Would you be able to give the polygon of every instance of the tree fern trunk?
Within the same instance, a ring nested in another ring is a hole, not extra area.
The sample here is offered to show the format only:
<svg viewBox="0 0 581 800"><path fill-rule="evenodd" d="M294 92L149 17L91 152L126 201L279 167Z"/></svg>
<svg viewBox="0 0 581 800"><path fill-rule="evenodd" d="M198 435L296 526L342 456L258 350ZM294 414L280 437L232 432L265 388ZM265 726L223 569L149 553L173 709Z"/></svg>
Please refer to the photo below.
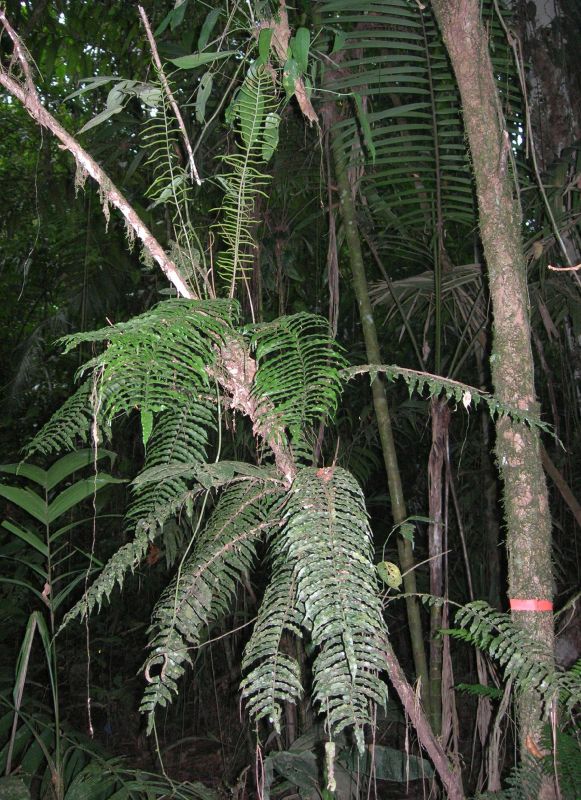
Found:
<svg viewBox="0 0 581 800"><path fill-rule="evenodd" d="M521 239L521 215L508 165L510 139L500 120L501 107L488 48L488 37L480 16L481 0L432 0L459 86L466 130L473 161L478 199L481 235L487 266L494 317L492 375L496 393L500 400L527 412L536 410L525 262ZM546 484L541 462L538 431L502 418L497 423L496 455L504 486L509 574L509 594L511 598L552 600L551 557L551 525ZM527 690L519 700L520 746L522 755L538 746L541 733L542 706L535 690ZM546 659L551 661L553 646L553 615L546 611L513 611L514 620L546 651Z"/></svg>
<svg viewBox="0 0 581 800"><path fill-rule="evenodd" d="M349 180L338 143L333 133L332 123L336 120L337 112L334 106L326 108L326 118L332 145L335 174L338 186L341 211L349 253L353 288L356 296L365 343L367 359L372 364L382 364L379 345L370 301L361 245ZM408 517L404 499L388 404L383 380L376 376L371 385L374 408L377 420L394 522L399 525ZM418 599L409 596L406 600L407 613L415 670L421 685L421 694L425 709L429 714L429 679ZM401 570L404 575L404 586L407 593L413 594L417 592L412 545L408 540L398 535L398 551Z"/></svg>

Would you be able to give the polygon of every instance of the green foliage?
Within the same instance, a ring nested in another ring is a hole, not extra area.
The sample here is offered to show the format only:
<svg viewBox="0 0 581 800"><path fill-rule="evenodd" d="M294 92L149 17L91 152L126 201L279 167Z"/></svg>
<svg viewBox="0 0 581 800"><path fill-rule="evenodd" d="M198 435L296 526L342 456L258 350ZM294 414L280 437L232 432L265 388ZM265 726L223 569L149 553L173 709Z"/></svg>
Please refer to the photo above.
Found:
<svg viewBox="0 0 581 800"><path fill-rule="evenodd" d="M343 378L349 380L360 374L369 374L371 381L378 373L385 374L388 380L394 381L401 378L406 382L410 396L416 391L421 394L426 393L429 398L438 398L443 394L447 399L463 405L467 409L472 405L477 406L481 402L485 403L492 419L507 417L514 422L524 424L538 428L546 433L553 433L551 426L541 420L537 414L524 411L516 407L504 404L495 396L464 383L424 372L402 368L396 365L373 365L350 367L342 371Z"/></svg>
<svg viewBox="0 0 581 800"><path fill-rule="evenodd" d="M261 404L259 414L268 427L288 430L296 457L303 455L309 456L312 449L309 445L308 438L311 428L335 412L341 388L338 372L346 366L346 362L330 335L327 321L311 314L301 313L290 316L280 317L272 322L251 327L251 346L255 353L258 368L254 384L254 393Z"/></svg>
<svg viewBox="0 0 581 800"><path fill-rule="evenodd" d="M165 590L154 611L149 646L152 652L146 663L146 676L148 684L140 709L149 715L148 728L152 728L157 705L165 706L177 690L177 681L184 672L184 664L192 663L188 648L199 644L204 630L226 614L239 582L254 563L256 543L276 523L270 514L273 502L279 495L279 490L251 481L232 486L223 493L204 531L195 542L190 556L182 563L175 578Z"/></svg>
<svg viewBox="0 0 581 800"><path fill-rule="evenodd" d="M241 668L246 675L241 685L243 697L246 701L246 711L257 721L266 717L277 733L281 733L281 717L284 703L295 703L303 694L300 665L292 654L283 650L284 636L302 637L301 624L304 614L297 599L295 571L287 556L284 537L279 536L274 539L271 550L272 560L271 580L264 595L252 636L245 650Z"/></svg>
<svg viewBox="0 0 581 800"><path fill-rule="evenodd" d="M80 569L73 572L54 572L54 566L63 547L65 535L73 530L78 522L59 522L63 515L79 506L87 499L94 499L99 491L108 485L123 482L104 472L96 472L88 477L80 477L63 487L58 486L70 480L72 475L88 466L96 467L97 462L106 457L114 459L116 455L103 449L96 457L92 450L81 450L67 454L52 464L48 470L27 463L0 465L0 472L26 481L28 485L24 487L16 484L0 483L0 495L26 514L32 520L28 524L5 519L1 525L17 540L24 544L27 552L18 556L18 563L27 568L29 578L1 578L6 582L10 582L21 586L37 597L43 609L47 604L55 614L77 585L86 575L86 569ZM48 597L41 593L48 588Z"/></svg>
<svg viewBox="0 0 581 800"><path fill-rule="evenodd" d="M227 113L228 120L236 122L237 140L237 151L221 157L225 170L219 177L219 181L225 192L216 229L226 247L219 252L217 261L218 274L229 287L229 295L233 296L236 282L246 279L248 271L254 261L256 245L252 231L256 223L254 211L257 198L264 194L270 180L269 176L263 173L261 165L269 159L276 145L279 118L276 112L276 103L272 78L264 66L255 64L250 68Z"/></svg>
<svg viewBox="0 0 581 800"><path fill-rule="evenodd" d="M208 301L166 300L149 311L128 321L96 331L76 334L63 339L66 353L83 342L108 342L104 352L85 364L78 372L81 376L90 371L96 384L99 416L108 422L119 412L128 413L137 408L141 411L144 447L151 431L149 416L180 405L188 405L192 395L209 392L210 388L208 369L216 362L215 347L222 345L232 326L233 304L228 301Z"/></svg>
<svg viewBox="0 0 581 800"><path fill-rule="evenodd" d="M132 769L122 759L105 757L100 751L96 744L68 729L63 730L63 741L66 753L60 776L55 773L54 748L55 744L54 727L49 717L43 710L35 709L34 713L21 712L24 723L19 730L12 754L19 766L19 776L0 779L0 796L6 800L29 800L34 789L34 797L55 797L56 781L61 781L60 797L64 800L111 800L122 797L128 800L140 800L145 797L154 800L170 796L180 800L215 800L216 795L199 783L175 782L166 777ZM4 740L5 731L9 729L13 712L7 699L0 695L0 704L9 710L0 716L0 773L4 774L6 770L8 749ZM36 793L40 784L40 793Z"/></svg>
<svg viewBox="0 0 581 800"><path fill-rule="evenodd" d="M552 654L543 651L539 644L525 631L515 625L510 616L491 607L484 601L474 601L460 608L456 614L454 622L461 627L442 631L462 641L469 642L485 652L503 667L505 679L513 681L518 691L534 689L542 699L547 712L553 700L558 699L570 714L581 699L581 670L574 668L564 673L556 672L552 664Z"/></svg>
<svg viewBox="0 0 581 800"><path fill-rule="evenodd" d="M540 758L536 759L529 755L511 773L506 780L507 787L504 791L478 795L477 800L528 800L542 796L542 778L558 779L559 797L563 800L578 800L581 777L581 754L578 737L561 730L552 731L547 729L543 738L544 755Z"/></svg>
<svg viewBox="0 0 581 800"><path fill-rule="evenodd" d="M386 631L378 598L372 548L372 539L360 488L346 470L330 468L326 470L304 469L297 475L284 509L284 547L295 571L297 599L304 611L303 623L319 652L313 664L314 696L326 716L330 733L335 734L349 725L355 725L355 735L359 750L363 748L363 725L370 720L371 704L386 702L386 688L379 676L383 666L382 648Z"/></svg>

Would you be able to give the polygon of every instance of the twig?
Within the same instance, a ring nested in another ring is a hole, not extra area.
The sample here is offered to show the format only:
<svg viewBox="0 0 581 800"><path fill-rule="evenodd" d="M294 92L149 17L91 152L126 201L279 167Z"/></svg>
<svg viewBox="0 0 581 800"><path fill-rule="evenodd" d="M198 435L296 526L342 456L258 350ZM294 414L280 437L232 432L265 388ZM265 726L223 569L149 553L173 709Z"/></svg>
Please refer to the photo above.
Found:
<svg viewBox="0 0 581 800"><path fill-rule="evenodd" d="M581 269L581 263L577 265L562 267L558 266L548 265L548 269L553 271L560 272L569 272L576 271Z"/></svg>
<svg viewBox="0 0 581 800"><path fill-rule="evenodd" d="M92 177L100 187L104 204L109 203L121 212L130 228L142 243L144 248L157 263L181 296L192 299L194 295L173 261L169 258L160 244L123 195L97 163L42 105L33 81L31 72L22 43L8 21L4 13L0 8L0 22L12 40L16 57L25 77L24 85L9 75L0 64L0 84L21 102L31 117L41 126L49 129L62 144L73 156L78 168Z"/></svg>
<svg viewBox="0 0 581 800"><path fill-rule="evenodd" d="M188 155L188 162L192 179L200 186L202 182L199 176L195 163L192 149L182 116L166 77L163 68L156 45L146 13L142 6L137 6L146 32L152 55L159 77L176 119L183 138L183 143Z"/></svg>

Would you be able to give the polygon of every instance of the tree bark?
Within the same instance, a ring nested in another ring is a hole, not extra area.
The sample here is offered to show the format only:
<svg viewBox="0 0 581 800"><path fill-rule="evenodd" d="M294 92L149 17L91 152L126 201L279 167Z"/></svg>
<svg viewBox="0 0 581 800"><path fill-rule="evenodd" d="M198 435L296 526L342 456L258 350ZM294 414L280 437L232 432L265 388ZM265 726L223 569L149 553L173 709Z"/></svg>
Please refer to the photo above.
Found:
<svg viewBox="0 0 581 800"><path fill-rule="evenodd" d="M433 0L433 5L459 86L465 125L473 163L479 210L480 231L486 262L494 317L491 368L495 392L500 400L530 413L538 411L535 396L526 270L521 237L521 211L513 192L514 184L509 168L510 139L502 118L501 105L488 48L488 35L480 15L481 0ZM551 551L551 523L546 482L542 466L538 431L504 418L497 422L496 455L503 485L508 557L509 595L511 599L552 600ZM518 708L519 730L521 754L539 745L543 712L541 701L536 691L529 690L520 697ZM553 617L549 611L513 611L514 622L536 640L551 661L553 649Z"/></svg>

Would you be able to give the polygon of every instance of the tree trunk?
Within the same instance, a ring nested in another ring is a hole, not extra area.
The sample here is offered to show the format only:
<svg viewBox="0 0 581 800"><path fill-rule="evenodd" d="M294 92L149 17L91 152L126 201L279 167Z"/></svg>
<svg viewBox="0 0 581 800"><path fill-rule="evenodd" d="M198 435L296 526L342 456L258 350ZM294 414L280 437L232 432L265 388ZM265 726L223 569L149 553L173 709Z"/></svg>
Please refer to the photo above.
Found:
<svg viewBox="0 0 581 800"><path fill-rule="evenodd" d="M480 16L481 0L433 0L433 5L459 86L465 125L473 162L478 199L481 235L487 267L494 319L493 332L492 376L496 393L500 400L530 413L536 411L530 326L527 293L526 267L521 238L521 210L513 194L514 183L508 167L510 140L501 116L501 107L489 53L487 31ZM508 556L509 590L515 623L533 637L551 661L553 648L553 617L547 610L517 610L515 600L552 600L551 556L551 524L546 483L542 467L538 431L502 418L497 423L496 455L503 484ZM518 710L521 753L538 745L541 733L542 703L536 691L528 690L520 698Z"/></svg>

